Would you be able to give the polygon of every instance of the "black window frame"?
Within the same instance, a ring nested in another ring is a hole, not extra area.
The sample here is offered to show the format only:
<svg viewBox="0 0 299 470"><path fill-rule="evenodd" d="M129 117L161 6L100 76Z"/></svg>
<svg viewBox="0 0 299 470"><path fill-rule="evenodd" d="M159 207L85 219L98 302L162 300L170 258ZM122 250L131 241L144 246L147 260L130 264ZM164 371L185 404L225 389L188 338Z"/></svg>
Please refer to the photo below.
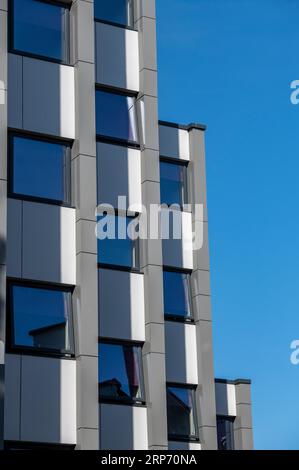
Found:
<svg viewBox="0 0 299 470"><path fill-rule="evenodd" d="M176 158L160 155L160 164L165 163L175 165L184 168L183 179L183 191L182 200L180 204L179 205L181 211L183 211L184 207L183 208L184 205L189 203L189 199L188 176L189 161L184 160L177 158ZM166 203L161 200L161 204L168 204ZM178 203L174 203L172 204L176 204ZM170 207L169 204L168 207Z"/></svg>
<svg viewBox="0 0 299 470"><path fill-rule="evenodd" d="M139 274L144 274L141 270L141 248L140 239L138 236L135 240L131 240L132 244L132 252L131 256L132 260L134 257L133 253L135 253L135 265L131 266L120 265L113 263L105 263L100 261L100 255L98 250L97 253L97 259L98 257L97 265L98 269L107 269L116 270L134 273ZM123 217L127 219L139 219L141 214L140 213L130 214L122 214L116 209L112 215L116 217ZM108 215L105 210L103 215ZM97 239L98 245L100 241Z"/></svg>
<svg viewBox="0 0 299 470"><path fill-rule="evenodd" d="M226 415L217 414L216 416L216 420L217 440L217 446L218 450L224 450L222 451L229 450L235 450L234 428L235 417ZM230 427L231 433L230 431L231 443L230 441L231 447L227 449L220 449L219 446L218 426L218 420L224 420L229 423L230 423Z"/></svg>
<svg viewBox="0 0 299 470"><path fill-rule="evenodd" d="M22 450L29 451L61 451L59 450L66 451L71 451L75 450L75 444L58 444L52 443L34 442L26 441L8 440L4 440L4 450L11 451L24 451Z"/></svg>
<svg viewBox="0 0 299 470"><path fill-rule="evenodd" d="M115 22L108 20L97 18L95 14L95 8L96 0L94 2L94 20L96 23L100 23L108 25L115 27L117 27L133 31L139 31L134 27L135 19L135 9L134 0L132 0L132 9L131 14L133 22L133 26L129 25L126 25L122 23Z"/></svg>
<svg viewBox="0 0 299 470"><path fill-rule="evenodd" d="M192 391L193 397L194 408L193 412L195 432L194 436L190 435L187 437L186 435L172 434L168 433L168 441L189 442L195 442L200 443L198 417L197 413L196 392L199 385L189 384L185 384L174 382L166 382L166 395L168 387L178 388L185 389ZM168 416L167 418L167 427L168 425Z"/></svg>
<svg viewBox="0 0 299 470"><path fill-rule="evenodd" d="M65 60L57 59L44 55L37 54L21 50L14 47L14 0L9 0L8 3L8 52L11 53L22 56L55 63L62 65L66 65L71 66L71 35L70 14L70 10L73 3L66 3L62 1L56 0L36 0L41 3L45 3L50 5L57 6L63 8L68 11L67 16L66 35L68 39L67 44L66 56Z"/></svg>
<svg viewBox="0 0 299 470"><path fill-rule="evenodd" d="M188 269L180 268L164 265L163 268L163 275L164 271L176 273L186 275L188 276L188 292L190 303L190 315L189 317L177 315L169 313L166 313L164 308L164 315L165 321L171 321L181 323L195 324L194 313L194 309L192 296L191 281L192 270ZM163 283L163 298L164 296L164 281ZM165 308L165 302L162 307Z"/></svg>
<svg viewBox="0 0 299 470"><path fill-rule="evenodd" d="M74 319L73 312L72 295L75 287L73 286L42 281L36 281L7 277L6 295L7 293L6 302L6 353L18 354L42 357L48 357L68 359L75 359ZM13 286L18 286L31 288L44 289L69 293L71 298L70 301L70 307L69 326L71 346L70 350L46 348L37 348L32 346L20 345L14 345L14 324L13 301Z"/></svg>
<svg viewBox="0 0 299 470"><path fill-rule="evenodd" d="M96 125L96 141L114 145L124 146L128 148L141 149L140 138L139 118L138 114L137 105L138 92L133 91L125 89L103 85L97 83L95 86L95 95L99 91L109 94L134 98L135 102L134 109L134 114L136 127L137 141L134 141L117 137L107 136L103 134L98 134ZM96 104L96 96L95 98L95 106Z"/></svg>
<svg viewBox="0 0 299 470"><path fill-rule="evenodd" d="M71 170L71 157L73 141L71 139L67 139L47 136L43 134L31 133L24 131L9 129L8 132L8 154L7 163L8 182L7 190L9 199L10 198L27 201L37 202L65 207L72 207L72 193ZM66 182L67 200L63 201L54 199L37 196L23 194L14 192L13 187L14 165L14 151L13 142L15 136L23 139L34 140L47 143L54 144L64 145L67 150L67 171Z"/></svg>
<svg viewBox="0 0 299 470"><path fill-rule="evenodd" d="M141 341L127 340L112 338L98 336L98 345L103 344L123 346L132 347L136 347L140 348L140 380L141 398L119 399L111 397L103 398L100 394L100 380L98 386L98 399L100 404L108 404L128 406L146 407L146 395L144 375L143 359L142 354L142 349L145 343Z"/></svg>

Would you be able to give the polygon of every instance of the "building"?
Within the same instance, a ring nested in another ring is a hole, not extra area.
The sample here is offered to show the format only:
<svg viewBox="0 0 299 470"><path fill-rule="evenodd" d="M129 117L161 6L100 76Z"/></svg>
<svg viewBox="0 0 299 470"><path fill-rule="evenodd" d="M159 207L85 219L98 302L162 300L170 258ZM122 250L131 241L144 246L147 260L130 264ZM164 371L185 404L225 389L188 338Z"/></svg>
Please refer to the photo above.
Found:
<svg viewBox="0 0 299 470"><path fill-rule="evenodd" d="M7 448L54 448L62 446L69 449L217 449L216 413L220 447L252 448L249 381L214 381L205 177L204 126L197 124L184 126L158 121L155 0L59 0L0 0L0 7L0 247L1 303L0 350L1 376L0 399L0 442ZM97 240L95 231L101 218L95 211L99 203L110 204L117 212L117 220L127 226L140 220L139 206L150 218L150 205L177 202L183 210L177 210L186 238L169 240L160 238ZM200 250L190 243L192 227L203 226L203 246ZM196 203L203 206L203 212L193 211ZM126 195L125 205L117 198Z"/></svg>

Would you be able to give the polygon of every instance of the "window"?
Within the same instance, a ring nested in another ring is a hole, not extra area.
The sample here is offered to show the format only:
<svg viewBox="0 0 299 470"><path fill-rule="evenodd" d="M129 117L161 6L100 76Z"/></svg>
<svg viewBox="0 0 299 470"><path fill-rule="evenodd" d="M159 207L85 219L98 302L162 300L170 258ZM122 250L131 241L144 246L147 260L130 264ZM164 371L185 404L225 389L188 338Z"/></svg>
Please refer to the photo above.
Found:
<svg viewBox="0 0 299 470"><path fill-rule="evenodd" d="M168 432L168 436L170 440L198 440L198 429L196 416L195 393L195 386L179 385L174 385L168 384L167 389L167 410Z"/></svg>
<svg viewBox="0 0 299 470"><path fill-rule="evenodd" d="M185 203L187 203L187 168L186 164L170 162L161 160L160 165L160 177L161 199L161 204L166 204L168 205L177 204L181 206Z"/></svg>
<svg viewBox="0 0 299 470"><path fill-rule="evenodd" d="M221 450L234 450L234 417L222 416L217 416L217 431L218 449Z"/></svg>
<svg viewBox="0 0 299 470"><path fill-rule="evenodd" d="M70 172L71 150L69 145L67 144L29 138L24 136L10 135L10 147L11 151L10 162L9 192L13 195L25 199L41 199L49 202L70 205Z"/></svg>
<svg viewBox="0 0 299 470"><path fill-rule="evenodd" d="M185 272L164 270L163 273L164 295L164 313L166 317L171 317L174 319L192 319L191 302L190 274Z"/></svg>
<svg viewBox="0 0 299 470"><path fill-rule="evenodd" d="M42 57L56 61L65 63L69 62L69 9L60 2L48 2L40 0L13 0L11 15L12 20L11 29L12 50L26 54Z"/></svg>
<svg viewBox="0 0 299 470"><path fill-rule="evenodd" d="M119 25L133 27L134 18L133 17L133 0L95 0L95 19L100 20Z"/></svg>
<svg viewBox="0 0 299 470"><path fill-rule="evenodd" d="M136 100L134 96L128 96L121 94L112 93L100 90L96 90L96 130L97 136L120 141L123 141L136 144L138 140L137 133L136 104Z"/></svg>
<svg viewBox="0 0 299 470"><path fill-rule="evenodd" d="M108 214L99 217L97 228L98 244L98 261L100 265L108 265L123 268L130 270L139 269L139 247L138 238L134 241L130 235L131 232L138 223L138 219L133 217L117 216ZM100 233L107 234L107 238L99 239Z"/></svg>
<svg viewBox="0 0 299 470"><path fill-rule="evenodd" d="M143 404L145 401L142 366L142 348L140 344L130 343L104 342L102 339L99 345L99 396L101 401L109 401L134 404Z"/></svg>
<svg viewBox="0 0 299 470"><path fill-rule="evenodd" d="M71 298L71 290L67 288L39 285L35 285L30 283L14 282L9 282L8 305L9 312L8 333L8 345L9 349L25 352L49 355L73 355L72 315Z"/></svg>

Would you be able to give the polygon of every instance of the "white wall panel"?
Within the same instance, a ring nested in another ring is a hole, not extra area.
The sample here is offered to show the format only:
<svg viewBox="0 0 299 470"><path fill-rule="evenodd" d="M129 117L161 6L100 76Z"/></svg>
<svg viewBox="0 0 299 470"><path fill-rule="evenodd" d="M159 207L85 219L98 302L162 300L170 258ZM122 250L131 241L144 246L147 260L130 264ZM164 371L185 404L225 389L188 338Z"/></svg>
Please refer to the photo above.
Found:
<svg viewBox="0 0 299 470"><path fill-rule="evenodd" d="M201 450L201 444L198 442L183 442L169 441L168 445L168 449L171 450L175 451L194 450ZM189 458L191 458L191 453L190 456Z"/></svg>
<svg viewBox="0 0 299 470"><path fill-rule="evenodd" d="M189 139L189 132L186 130L173 127L160 125L159 130L160 153L162 156L166 156L174 158L177 158L188 161L190 160Z"/></svg>
<svg viewBox="0 0 299 470"><path fill-rule="evenodd" d="M135 91L139 91L139 61L138 38L138 32L129 30L124 28L120 28L100 23L96 23L96 79L97 83L118 87Z"/></svg>
<svg viewBox="0 0 299 470"><path fill-rule="evenodd" d="M102 143L97 143L97 166L98 188L98 203L107 203L116 208L118 207L118 196L126 196L127 200L127 207L133 204L141 205L142 201L141 192L141 155L139 150Z"/></svg>
<svg viewBox="0 0 299 470"><path fill-rule="evenodd" d="M76 285L76 280L75 237L75 209L36 203L26 202L24 200L23 205L23 274L23 278Z"/></svg>
<svg viewBox="0 0 299 470"><path fill-rule="evenodd" d="M141 341L145 341L145 324L144 301L144 275L114 270L99 269L99 315L100 335L106 337L115 337L113 338Z"/></svg>
<svg viewBox="0 0 299 470"><path fill-rule="evenodd" d="M218 415L233 416L237 416L236 403L236 399L235 384L230 384L215 382L216 398L216 412Z"/></svg>
<svg viewBox="0 0 299 470"><path fill-rule="evenodd" d="M21 397L21 440L25 441L72 444L76 444L76 365L75 361L39 357L23 356L22 360L21 385L22 394Z"/></svg>
<svg viewBox="0 0 299 470"><path fill-rule="evenodd" d="M195 325L166 321L165 324L165 338L166 360L166 374L168 382L174 382L192 384L196 385L198 381L197 354L196 331Z"/></svg>
<svg viewBox="0 0 299 470"><path fill-rule="evenodd" d="M21 357L17 355L6 354L5 359L5 401L4 403L5 407L4 412L4 438L7 440L20 440L20 400L21 378Z"/></svg>
<svg viewBox="0 0 299 470"><path fill-rule="evenodd" d="M127 406L102 404L100 407L100 421L101 425L100 436L100 446L101 450L148 450L147 422L147 409L144 407L135 407Z"/></svg>

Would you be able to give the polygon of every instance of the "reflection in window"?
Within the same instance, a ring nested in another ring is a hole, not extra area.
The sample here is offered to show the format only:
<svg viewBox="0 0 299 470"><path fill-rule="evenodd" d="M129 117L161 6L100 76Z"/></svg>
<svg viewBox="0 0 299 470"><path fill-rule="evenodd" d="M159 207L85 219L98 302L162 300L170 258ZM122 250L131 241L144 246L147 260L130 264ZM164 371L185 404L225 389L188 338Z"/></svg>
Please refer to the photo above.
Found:
<svg viewBox="0 0 299 470"><path fill-rule="evenodd" d="M69 62L69 10L60 3L48 3L37 0L13 0L13 13L12 20L13 42L12 47L19 52L31 54L63 62Z"/></svg>
<svg viewBox="0 0 299 470"><path fill-rule="evenodd" d="M135 97L98 90L96 92L96 132L98 136L106 137L133 143L137 143L138 139L137 134L136 109L136 101Z"/></svg>
<svg viewBox="0 0 299 470"><path fill-rule="evenodd" d="M59 203L70 204L70 149L69 145L13 135L11 139L12 158L11 165L12 170L10 183L11 187L11 192L15 195L33 198L39 198Z"/></svg>
<svg viewBox="0 0 299 470"><path fill-rule="evenodd" d="M195 395L195 391L194 387L183 386L179 386L167 386L167 410L168 432L169 439L197 440L198 436L196 414Z"/></svg>
<svg viewBox="0 0 299 470"><path fill-rule="evenodd" d="M187 203L187 182L186 184L187 169L186 165L163 161L160 161L160 180L161 200L161 204L168 204L166 205L178 204L181 206L185 203Z"/></svg>
<svg viewBox="0 0 299 470"><path fill-rule="evenodd" d="M234 417L218 416L217 417L217 431L218 449L221 450L234 450Z"/></svg>
<svg viewBox="0 0 299 470"><path fill-rule="evenodd" d="M101 401L108 400L126 402L144 402L144 390L142 372L142 363L141 346L128 344L120 344L101 342L99 345L99 392Z"/></svg>
<svg viewBox="0 0 299 470"><path fill-rule="evenodd" d="M192 315L191 310L191 303L190 280L190 274L188 273L164 270L163 273L164 295L164 312L165 316L177 317L184 319L190 319Z"/></svg>
<svg viewBox="0 0 299 470"><path fill-rule="evenodd" d="M134 240L130 234L136 224L138 225L136 218L110 215L99 216L97 228L98 244L98 262L103 265L112 265L132 269L139 269L139 246L138 239ZM100 234L107 234L107 238L99 239Z"/></svg>
<svg viewBox="0 0 299 470"><path fill-rule="evenodd" d="M73 342L71 320L71 291L57 288L35 287L18 283L13 283L9 285L10 291L9 301L10 305L11 347L24 350L28 350L43 351L49 353L60 353L71 354L73 351Z"/></svg>
<svg viewBox="0 0 299 470"><path fill-rule="evenodd" d="M133 0L95 0L95 19L109 22L125 26L133 27Z"/></svg>

